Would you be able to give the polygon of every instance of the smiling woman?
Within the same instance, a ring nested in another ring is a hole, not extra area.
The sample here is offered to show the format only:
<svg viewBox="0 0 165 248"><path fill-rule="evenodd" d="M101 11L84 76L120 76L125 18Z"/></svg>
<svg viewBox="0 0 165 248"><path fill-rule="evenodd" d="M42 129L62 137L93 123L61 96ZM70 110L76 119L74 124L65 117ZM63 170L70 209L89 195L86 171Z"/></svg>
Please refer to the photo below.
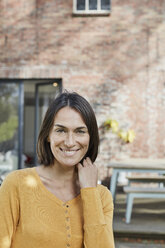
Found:
<svg viewBox="0 0 165 248"><path fill-rule="evenodd" d="M72 129L76 120L78 120L74 118L78 118L80 126L76 126L77 130L73 130L79 132L82 125L84 127L88 130L81 129L81 131L88 131L90 137L88 150L85 157L90 157L93 163L97 157L98 151L98 146L99 140L98 129L96 120L94 112L89 103L81 96L75 93L64 93L57 97L52 103L47 111L41 127L38 139L38 150L37 148L38 153L39 163L46 165L50 165L54 163L54 157L50 148L49 137L50 133L54 127L55 123L61 126L56 127L59 132L64 132L68 131L66 126L61 125L64 121L68 124L68 118L70 122L70 127L72 124ZM57 123L57 118L59 114L62 121L62 123ZM64 111L61 115L57 112ZM68 107L67 109L63 110L64 107ZM67 113L70 108L70 114Z"/></svg>
<svg viewBox="0 0 165 248"><path fill-rule="evenodd" d="M0 189L0 247L7 248L34 248L38 247L45 248L59 247L86 248L114 248L114 242L112 226L113 212L113 206L112 197L108 189L101 185L97 185L97 168L94 162L97 156L99 139L98 133L98 129L95 115L89 103L81 96L75 93L64 92L55 99L47 110L38 138L38 155L40 166L32 168L24 169L10 173L4 181ZM7 241L4 242L4 236Z"/></svg>

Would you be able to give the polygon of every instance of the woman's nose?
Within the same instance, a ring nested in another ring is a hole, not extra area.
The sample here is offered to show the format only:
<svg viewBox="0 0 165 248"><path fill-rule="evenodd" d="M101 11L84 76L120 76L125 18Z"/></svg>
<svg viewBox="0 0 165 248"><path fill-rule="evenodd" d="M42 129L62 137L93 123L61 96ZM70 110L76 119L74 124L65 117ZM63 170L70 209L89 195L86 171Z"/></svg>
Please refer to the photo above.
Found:
<svg viewBox="0 0 165 248"><path fill-rule="evenodd" d="M68 133L65 138L64 144L68 147L70 147L74 146L75 142L74 135L72 133Z"/></svg>

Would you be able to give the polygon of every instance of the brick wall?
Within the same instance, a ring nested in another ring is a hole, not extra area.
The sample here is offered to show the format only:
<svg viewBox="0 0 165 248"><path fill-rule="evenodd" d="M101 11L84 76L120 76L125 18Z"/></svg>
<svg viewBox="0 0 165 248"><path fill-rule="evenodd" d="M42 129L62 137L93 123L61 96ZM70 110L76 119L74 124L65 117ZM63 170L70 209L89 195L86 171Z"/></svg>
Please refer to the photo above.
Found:
<svg viewBox="0 0 165 248"><path fill-rule="evenodd" d="M78 92L87 98L95 109L99 126L108 117L116 119L119 123L120 127L126 130L130 128L134 129L136 133L135 143L122 145L119 139L111 132L105 134L101 143L98 163L103 166L108 163L109 159L136 158L163 158L165 147L165 77L165 2L161 0L140 1L120 0L113 0L111 17L72 17L72 1L58 0L21 0L0 0L0 78L62 78L64 88Z"/></svg>

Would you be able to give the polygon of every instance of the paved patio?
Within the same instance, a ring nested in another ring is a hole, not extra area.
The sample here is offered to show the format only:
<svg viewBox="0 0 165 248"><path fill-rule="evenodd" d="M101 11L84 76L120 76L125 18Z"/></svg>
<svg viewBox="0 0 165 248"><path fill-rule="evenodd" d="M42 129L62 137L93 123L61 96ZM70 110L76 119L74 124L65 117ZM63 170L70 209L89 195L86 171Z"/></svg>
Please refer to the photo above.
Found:
<svg viewBox="0 0 165 248"><path fill-rule="evenodd" d="M126 199L126 195L120 190L116 195L116 201L114 215L114 232L116 248L127 248L131 247L137 248L135 247L141 248L145 247L146 248L165 248L165 200L155 199L135 199L133 207L131 222L130 224L126 224L125 221ZM130 242L131 238L134 241ZM129 240L126 242L127 238Z"/></svg>
<svg viewBox="0 0 165 248"><path fill-rule="evenodd" d="M153 241L153 242L144 241L141 243L137 242L139 243L132 242L120 241L116 241L115 244L115 248L165 248L165 244L159 244Z"/></svg>

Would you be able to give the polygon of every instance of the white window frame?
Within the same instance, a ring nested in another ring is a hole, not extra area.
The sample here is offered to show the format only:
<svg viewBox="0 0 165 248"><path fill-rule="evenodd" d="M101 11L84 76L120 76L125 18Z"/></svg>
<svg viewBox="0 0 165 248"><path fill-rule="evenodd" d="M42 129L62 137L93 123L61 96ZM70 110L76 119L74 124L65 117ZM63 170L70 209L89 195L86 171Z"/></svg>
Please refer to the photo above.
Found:
<svg viewBox="0 0 165 248"><path fill-rule="evenodd" d="M90 15L109 15L111 10L111 7L110 10L102 10L101 7L101 0L97 0L97 10L90 10L89 7L89 0L85 0L85 10L77 10L77 0L73 0L73 14L78 15L87 15L85 14ZM110 3L111 5L111 0Z"/></svg>

